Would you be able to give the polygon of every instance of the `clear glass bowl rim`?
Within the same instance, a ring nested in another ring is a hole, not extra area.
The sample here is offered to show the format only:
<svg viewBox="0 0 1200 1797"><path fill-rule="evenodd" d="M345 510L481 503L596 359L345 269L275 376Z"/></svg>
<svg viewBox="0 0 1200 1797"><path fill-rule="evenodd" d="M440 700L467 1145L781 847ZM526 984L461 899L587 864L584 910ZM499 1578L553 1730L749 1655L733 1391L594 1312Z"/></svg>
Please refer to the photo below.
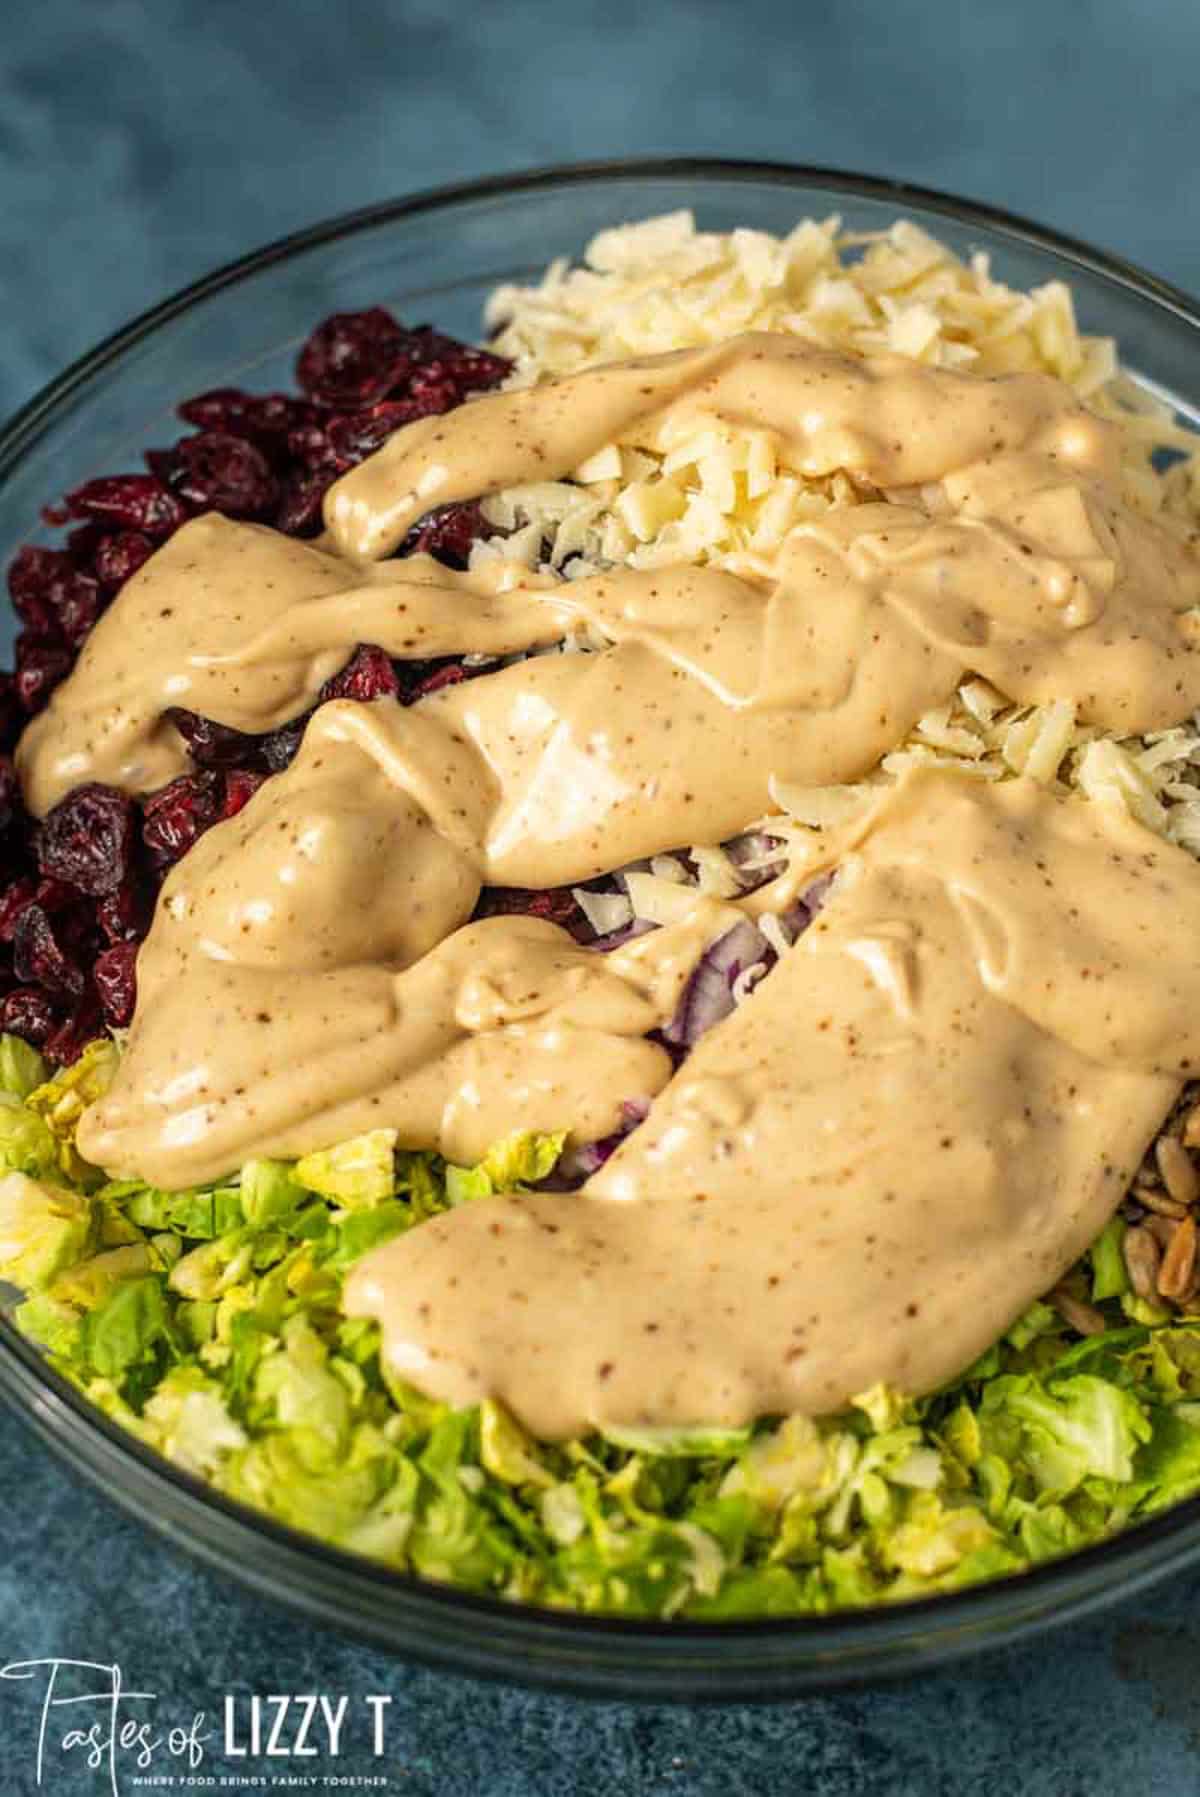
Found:
<svg viewBox="0 0 1200 1797"><path fill-rule="evenodd" d="M92 1407L0 1313L0 1395L69 1466L127 1511L216 1570L229 1572L257 1594L396 1654L462 1673L524 1682L585 1695L666 1701L768 1701L908 1673L1074 1619L1162 1580L1200 1557L1200 1495L1089 1548L1015 1576L938 1596L827 1615L720 1622L642 1622L520 1605L421 1580L322 1543L225 1497L149 1449ZM675 179L819 187L834 194L911 206L1052 255L1117 284L1200 332L1200 307L1188 294L1118 256L1004 210L898 180L809 165L717 158L673 157L589 161L445 185L336 216L255 250L189 285L115 332L46 385L0 429L0 486L32 445L52 429L80 388L128 351L217 292L312 249L388 223L496 199L593 183Z"/></svg>

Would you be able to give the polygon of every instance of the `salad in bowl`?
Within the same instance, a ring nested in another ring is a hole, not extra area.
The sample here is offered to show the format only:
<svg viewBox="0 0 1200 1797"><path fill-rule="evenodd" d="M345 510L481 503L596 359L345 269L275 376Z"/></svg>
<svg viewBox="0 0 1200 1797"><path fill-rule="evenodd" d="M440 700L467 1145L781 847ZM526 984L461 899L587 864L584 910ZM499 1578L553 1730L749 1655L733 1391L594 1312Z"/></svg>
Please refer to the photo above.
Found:
<svg viewBox="0 0 1200 1797"><path fill-rule="evenodd" d="M292 393L216 388L181 401L186 432L135 472L91 478L46 513L55 542L22 549L8 576L22 631L2 690L4 879L0 907L0 1276L21 1293L18 1325L108 1418L229 1498L384 1566L534 1606L667 1621L792 1617L891 1603L1014 1574L1102 1539L1200 1489L1200 1036L1200 731L1200 484L1191 433L1121 370L1117 344L1081 333L1063 283L1020 292L904 218L869 234L806 218L787 233L701 231L684 211L602 231L581 261L494 291L475 346L376 306L329 316L301 347Z"/></svg>

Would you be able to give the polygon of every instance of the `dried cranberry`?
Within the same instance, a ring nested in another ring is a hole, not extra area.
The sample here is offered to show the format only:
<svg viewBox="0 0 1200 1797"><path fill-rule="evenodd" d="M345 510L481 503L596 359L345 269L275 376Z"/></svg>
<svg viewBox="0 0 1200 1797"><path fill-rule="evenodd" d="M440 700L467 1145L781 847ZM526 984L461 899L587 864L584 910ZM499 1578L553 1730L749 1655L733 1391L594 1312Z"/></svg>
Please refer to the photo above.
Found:
<svg viewBox="0 0 1200 1797"><path fill-rule="evenodd" d="M71 669L73 654L67 649L23 633L17 638L15 688L21 706L27 715L33 715L43 707L54 689Z"/></svg>
<svg viewBox="0 0 1200 1797"><path fill-rule="evenodd" d="M248 420L254 401L253 396L238 388L219 388L206 391L180 403L176 409L178 416L201 431L227 432L237 435L249 434L247 428Z"/></svg>
<svg viewBox="0 0 1200 1797"><path fill-rule="evenodd" d="M409 402L417 416L428 416L441 414L454 408L465 396L456 382L450 375L429 373L420 375L411 385Z"/></svg>
<svg viewBox="0 0 1200 1797"><path fill-rule="evenodd" d="M374 645L359 645L345 667L322 686L318 699L318 705L336 699L347 699L367 703L383 695L397 695L400 690L400 683L392 663L384 650Z"/></svg>
<svg viewBox="0 0 1200 1797"><path fill-rule="evenodd" d="M378 450L399 428L424 414L423 409L408 400L382 402L364 411L341 415L331 420L324 434L332 455L343 470L356 465Z"/></svg>
<svg viewBox="0 0 1200 1797"><path fill-rule="evenodd" d="M289 431L306 421L313 409L306 402L286 394L254 395L235 388L217 388L195 396L176 407L178 415L201 431L223 433L257 442L263 447L272 448L283 442Z"/></svg>
<svg viewBox="0 0 1200 1797"><path fill-rule="evenodd" d="M48 876L38 880L34 894L35 900L48 915L56 915L68 910L75 910L80 917L84 914L78 910L80 894L75 887L54 876Z"/></svg>
<svg viewBox="0 0 1200 1797"><path fill-rule="evenodd" d="M110 946L97 957L94 967L94 980L106 1020L113 1028L126 1027L132 1020L136 998L136 980L135 965L139 944L134 941L123 941Z"/></svg>
<svg viewBox="0 0 1200 1797"><path fill-rule="evenodd" d="M66 535L66 546L74 564L78 569L86 571L104 534L101 526L93 520L73 527Z"/></svg>
<svg viewBox="0 0 1200 1797"><path fill-rule="evenodd" d="M570 888L559 888L539 891L529 889L492 887L485 889L476 908L475 918L511 915L525 915L545 919L566 928L578 941L591 941L595 936Z"/></svg>
<svg viewBox="0 0 1200 1797"><path fill-rule="evenodd" d="M12 881L0 895L0 941L11 942L20 916L35 901L36 883L32 877L26 876Z"/></svg>
<svg viewBox="0 0 1200 1797"><path fill-rule="evenodd" d="M48 916L58 915L78 904L79 894L73 889L54 879L35 880L30 876L23 876L11 882L0 897L0 942L11 942L15 937L18 923L26 911L35 904Z"/></svg>
<svg viewBox="0 0 1200 1797"><path fill-rule="evenodd" d="M130 878L118 889L102 898L96 908L96 920L107 942L111 944L130 940L139 941L146 933L152 908L145 893L136 880Z"/></svg>
<svg viewBox="0 0 1200 1797"><path fill-rule="evenodd" d="M544 891L520 892L520 909L524 914L545 919L570 927L578 924L583 915L572 891L568 888Z"/></svg>
<svg viewBox="0 0 1200 1797"><path fill-rule="evenodd" d="M222 725L183 708L170 708L165 714L186 743L189 755L193 762L202 767L221 768L262 763L259 739L231 727Z"/></svg>
<svg viewBox="0 0 1200 1797"><path fill-rule="evenodd" d="M79 575L70 557L63 552L26 545L15 557L8 570L8 585L14 608L33 637L51 639L59 635L58 612L60 605Z"/></svg>
<svg viewBox="0 0 1200 1797"><path fill-rule="evenodd" d="M68 956L60 936L61 930L37 903L25 907L17 921L13 936L14 970L19 981L44 985L53 991L77 997L83 994L85 979L81 967Z"/></svg>
<svg viewBox="0 0 1200 1797"><path fill-rule="evenodd" d="M159 865L170 865L180 858L192 845L220 816L224 795L223 777L215 770L203 769L195 773L179 777L145 801L142 831L143 841Z"/></svg>
<svg viewBox="0 0 1200 1797"><path fill-rule="evenodd" d="M421 672L420 677L405 686L403 698L405 704L411 704L424 697L443 688L457 684L467 678L467 671L461 661L449 661L433 667L431 671ZM420 664L421 669L429 669L430 663Z"/></svg>
<svg viewBox="0 0 1200 1797"><path fill-rule="evenodd" d="M27 544L20 549L9 565L7 576L8 589L16 610L23 619L28 617L27 609L32 599L44 600L53 581L62 575L73 571L73 564L64 552Z"/></svg>
<svg viewBox="0 0 1200 1797"><path fill-rule="evenodd" d="M24 986L9 992L0 1004L0 1030L18 1035L36 1047L43 1047L57 1028L59 1020L55 1004L47 993L36 987Z"/></svg>
<svg viewBox="0 0 1200 1797"><path fill-rule="evenodd" d="M97 546L93 562L97 577L106 586L116 589L123 585L145 562L153 552L155 546L149 537L139 531L122 531L102 538Z"/></svg>
<svg viewBox="0 0 1200 1797"><path fill-rule="evenodd" d="M459 398L468 393L495 387L511 372L512 363L494 353L443 335L426 326L417 328L411 335L418 345L418 367L412 378L410 390L415 397L420 397L422 388L444 383L452 383Z"/></svg>
<svg viewBox="0 0 1200 1797"><path fill-rule="evenodd" d="M104 608L105 602L96 579L77 573L58 610L58 622L64 636L71 647L77 651L87 638Z"/></svg>
<svg viewBox="0 0 1200 1797"><path fill-rule="evenodd" d="M152 474L127 474L93 479L67 495L67 502L73 517L90 518L160 539L168 536L187 519L185 505Z"/></svg>
<svg viewBox="0 0 1200 1797"><path fill-rule="evenodd" d="M165 476L172 490L196 511L214 510L233 518L262 518L274 506L277 495L276 480L263 454L253 443L228 433L208 431L181 439L169 454L169 470Z"/></svg>
<svg viewBox="0 0 1200 1797"><path fill-rule="evenodd" d="M385 308L377 307L362 312L335 314L318 326L301 349L295 366L299 385L318 403L340 410L359 409L384 398L412 366L412 333L406 332Z"/></svg>
<svg viewBox="0 0 1200 1797"><path fill-rule="evenodd" d="M221 776L214 770L202 770L196 773L179 777L145 802L142 834L144 843L160 865L169 865L177 861L220 816L224 796Z"/></svg>
<svg viewBox="0 0 1200 1797"><path fill-rule="evenodd" d="M14 676L6 672L0 672L0 751L9 752L15 747L16 741L24 724L24 718L18 698Z"/></svg>
<svg viewBox="0 0 1200 1797"><path fill-rule="evenodd" d="M118 790L93 782L75 789L46 815L36 841L38 863L43 873L72 884L81 891L96 897L115 891L127 878L134 839L134 812L131 800Z"/></svg>
<svg viewBox="0 0 1200 1797"><path fill-rule="evenodd" d="M341 470L342 465L331 441L329 433L322 424L309 421L294 428L287 434L286 445L289 456L302 463L311 471L323 471L334 475Z"/></svg>
<svg viewBox="0 0 1200 1797"><path fill-rule="evenodd" d="M60 1065L68 1065L77 1059L89 1042L102 1033L102 1012L96 997L88 992L44 1044L44 1052L51 1061Z"/></svg>
<svg viewBox="0 0 1200 1797"><path fill-rule="evenodd" d="M398 552L403 556L415 553L428 553L448 566L459 569L466 568L473 542L494 534L476 501L451 504L432 511L409 532Z"/></svg>
<svg viewBox="0 0 1200 1797"><path fill-rule="evenodd" d="M18 779L11 759L6 755L0 755L0 831L6 830L10 824L22 811L22 798Z"/></svg>
<svg viewBox="0 0 1200 1797"><path fill-rule="evenodd" d="M221 813L221 819L231 818L240 811L263 783L267 776L263 773L247 768L229 770L225 778L225 795Z"/></svg>
<svg viewBox="0 0 1200 1797"><path fill-rule="evenodd" d="M275 527L282 532L299 538L318 534L322 526L322 501L336 470L305 472L290 477L282 485L280 502L274 521Z"/></svg>
<svg viewBox="0 0 1200 1797"><path fill-rule="evenodd" d="M275 394L252 398L247 414L247 429L265 447L280 450L291 432L315 421L317 415L316 410L309 402L290 395Z"/></svg>
<svg viewBox="0 0 1200 1797"><path fill-rule="evenodd" d="M36 880L30 875L22 875L10 883L0 896L0 942L13 942L21 919L27 910L36 905L47 917L62 917L67 911L76 911L76 923L63 917L63 941L66 946L79 935L78 922L84 919L84 913L78 909L80 896L76 890L55 879Z"/></svg>
<svg viewBox="0 0 1200 1797"><path fill-rule="evenodd" d="M448 409L508 373L505 361L422 327L411 331L380 308L325 320L301 351L300 372L307 395L255 395L228 387L195 396L178 409L199 434L146 454L148 473L111 476L85 483L45 517L56 526L73 524L62 547L23 549L9 569L10 588L22 625L14 675L0 674L0 832L5 832L7 886L0 886L0 995L4 1024L68 1061L102 1025L99 985L112 1022L129 1016L135 946L145 936L161 876L211 824L240 810L267 774L289 765L303 736L307 714L262 738L250 737L184 711L173 716L197 770L154 796L141 810L145 857L138 848L138 808L117 796L113 815L88 828L86 788L36 830L26 818L7 755L26 720L46 703L111 598L188 516L202 508L262 519L295 536L310 537L321 531L323 498L331 480L380 448L393 431L420 416ZM388 692L408 702L475 673L454 658L398 664L370 645L361 647L320 696L368 701ZM477 506L453 506L425 518L405 544L461 567L486 526ZM543 910L554 901L519 894L515 908ZM31 843L39 855L40 879L25 859Z"/></svg>
<svg viewBox="0 0 1200 1797"><path fill-rule="evenodd" d="M169 486L170 478L176 469L173 448L149 448L143 451L143 460L151 475L165 487Z"/></svg>
<svg viewBox="0 0 1200 1797"><path fill-rule="evenodd" d="M260 746L269 771L273 773L284 771L290 764L298 751L310 714L306 714L302 718L292 721L260 739Z"/></svg>
<svg viewBox="0 0 1200 1797"><path fill-rule="evenodd" d="M44 644L61 646L62 636L57 614L44 593L26 595L19 608L19 615L27 628L22 634L28 644L39 642Z"/></svg>

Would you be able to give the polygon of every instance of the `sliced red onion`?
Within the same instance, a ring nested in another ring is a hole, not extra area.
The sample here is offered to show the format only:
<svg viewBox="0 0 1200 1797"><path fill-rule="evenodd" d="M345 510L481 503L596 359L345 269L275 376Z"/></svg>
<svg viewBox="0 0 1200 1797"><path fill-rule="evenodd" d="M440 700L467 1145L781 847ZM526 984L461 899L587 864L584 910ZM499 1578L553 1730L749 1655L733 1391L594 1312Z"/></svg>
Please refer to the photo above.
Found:
<svg viewBox="0 0 1200 1797"><path fill-rule="evenodd" d="M806 889L800 901L811 917L819 911L827 898L836 878L836 869L821 876Z"/></svg>
<svg viewBox="0 0 1200 1797"><path fill-rule="evenodd" d="M635 918L632 922L606 936L599 938L589 946L602 953L607 953L638 937L657 929L659 926L645 919Z"/></svg>
<svg viewBox="0 0 1200 1797"><path fill-rule="evenodd" d="M742 920L716 940L702 955L686 985L675 1013L662 1031L665 1042L690 1049L701 1036L732 1012L735 1002L732 989L745 968L768 961L772 951L766 937L748 920Z"/></svg>
<svg viewBox="0 0 1200 1797"><path fill-rule="evenodd" d="M701 1036L731 1013L778 961L777 949L757 925L745 918L710 945L691 974L672 1019L654 1039L663 1041L678 1069ZM650 1112L650 1100L641 1097L623 1102L621 1126L605 1138L567 1150L539 1189L560 1192L574 1191L601 1166ZM829 893L834 875L827 875L814 882L797 902L782 913L773 916L786 943L791 945L809 924ZM659 927L642 918L591 945L604 953Z"/></svg>
<svg viewBox="0 0 1200 1797"><path fill-rule="evenodd" d="M650 1110L650 1100L644 1097L622 1101L622 1122L616 1130L600 1140L568 1149L561 1155L552 1173L537 1188L548 1191L573 1191L603 1165L626 1137L644 1121Z"/></svg>
<svg viewBox="0 0 1200 1797"><path fill-rule="evenodd" d="M750 893L769 883L785 870L786 860L782 856L777 859L771 855L774 850L782 848L782 840L763 831L753 831L722 844L741 881L743 893Z"/></svg>
<svg viewBox="0 0 1200 1797"><path fill-rule="evenodd" d="M814 882L798 900L781 912L770 914L787 945L791 946L809 925L824 903L833 882L833 875L826 875ZM768 934L774 936L774 932L768 929Z"/></svg>

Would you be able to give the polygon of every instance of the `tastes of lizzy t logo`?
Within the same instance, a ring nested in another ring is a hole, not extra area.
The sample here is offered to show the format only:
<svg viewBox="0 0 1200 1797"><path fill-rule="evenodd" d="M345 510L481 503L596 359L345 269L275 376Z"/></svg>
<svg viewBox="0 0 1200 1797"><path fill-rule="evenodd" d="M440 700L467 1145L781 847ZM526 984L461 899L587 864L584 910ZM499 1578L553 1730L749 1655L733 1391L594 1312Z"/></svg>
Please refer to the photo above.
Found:
<svg viewBox="0 0 1200 1797"><path fill-rule="evenodd" d="M35 1733L35 1787L57 1793L107 1788L112 1797L123 1797L127 1786L188 1789L197 1787L258 1788L385 1787L387 1775L358 1777L319 1772L312 1761L322 1755L337 1760L344 1748L352 1708L348 1697L300 1694L223 1698L219 1727L208 1725L203 1709L170 1726L156 1715L157 1694L127 1687L120 1665L61 1658L12 1662L0 1668L0 1680L21 1681L30 1693L31 1722ZM355 1707L363 1732L362 1746L377 1761L385 1752L385 1713L391 1697L372 1694ZM207 1752L232 1763L234 1770L202 1773ZM249 1762L261 1755L288 1768L252 1772ZM69 1779L70 1772L91 1774L86 1785Z"/></svg>
<svg viewBox="0 0 1200 1797"><path fill-rule="evenodd" d="M35 1682L39 1710L36 1746L36 1786L53 1789L55 1777L68 1764L106 1773L113 1797L121 1797L121 1773L131 1767L146 1773L160 1753L194 1771L202 1762L206 1739L203 1712L196 1712L189 1727L176 1726L160 1733L153 1721L154 1692L126 1689L120 1666L69 1659L48 1659L9 1663L0 1669L0 1679Z"/></svg>

